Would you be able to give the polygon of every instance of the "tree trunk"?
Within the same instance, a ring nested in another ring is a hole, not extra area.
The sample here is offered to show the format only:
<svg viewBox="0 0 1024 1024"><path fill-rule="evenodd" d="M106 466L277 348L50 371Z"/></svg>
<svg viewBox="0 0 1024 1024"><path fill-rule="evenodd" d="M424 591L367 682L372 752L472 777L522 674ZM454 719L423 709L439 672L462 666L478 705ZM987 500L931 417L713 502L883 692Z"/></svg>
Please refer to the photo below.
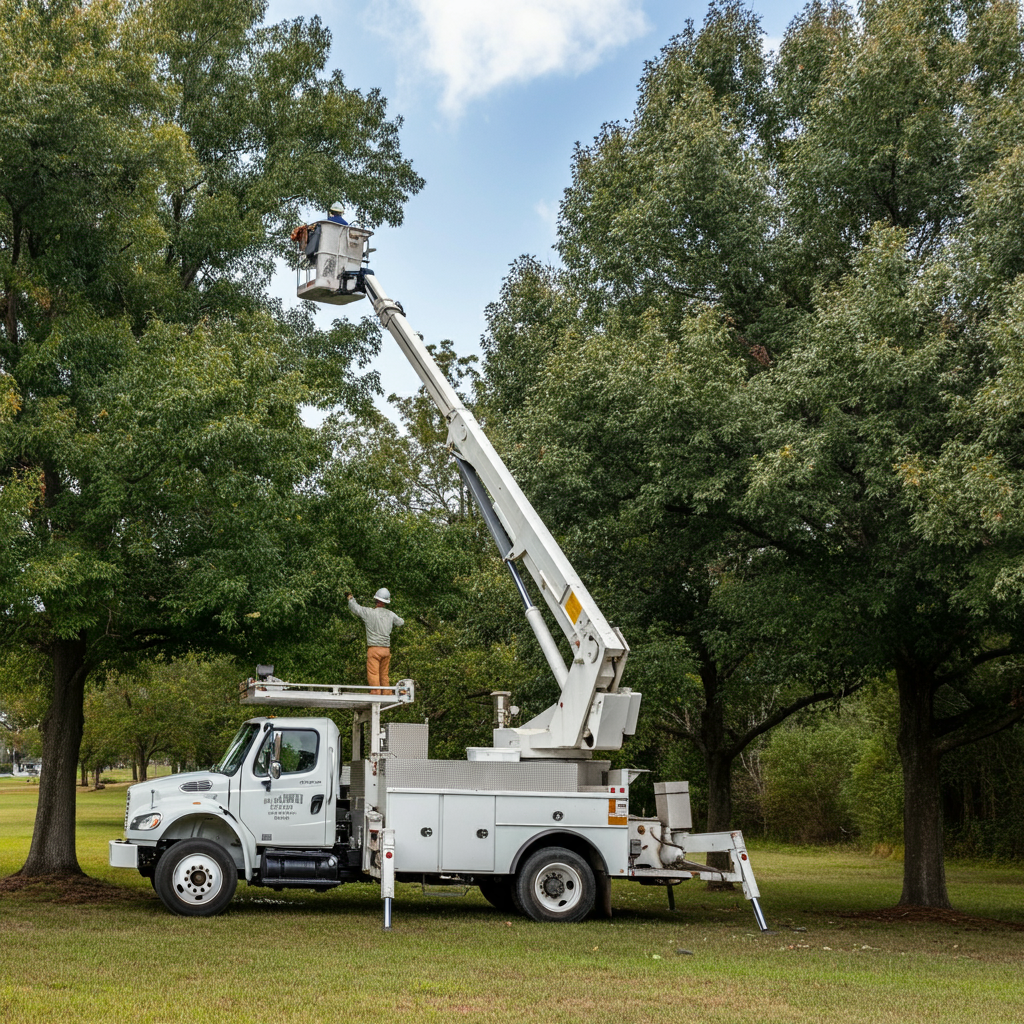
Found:
<svg viewBox="0 0 1024 1024"><path fill-rule="evenodd" d="M731 827L732 810L731 789L731 776L732 758L722 751L714 751L704 759L708 777L708 809L706 827L707 832L729 831Z"/></svg>
<svg viewBox="0 0 1024 1024"><path fill-rule="evenodd" d="M88 772L87 767L84 762L80 762L81 776L81 787L88 787Z"/></svg>
<svg viewBox="0 0 1024 1024"><path fill-rule="evenodd" d="M900 718L897 744L903 769L904 789L904 861L903 888L899 905L950 908L944 870L943 827L939 777L940 756L936 751L933 701L935 685L932 673L912 664L902 664L896 670L900 705Z"/></svg>
<svg viewBox="0 0 1024 1024"><path fill-rule="evenodd" d="M93 789L99 789L100 787L101 768L99 765L95 765L93 769Z"/></svg>
<svg viewBox="0 0 1024 1024"><path fill-rule="evenodd" d="M53 672L53 689L51 705L42 723L43 751L38 803L31 845L26 861L18 874L25 876L66 875L83 875L77 860L75 841L75 816L77 767L84 722L83 709L85 683L88 672L85 660L86 644L84 632L74 639L56 641L49 651Z"/></svg>
<svg viewBox="0 0 1024 1024"><path fill-rule="evenodd" d="M138 777L137 781L143 782L148 781L148 759L144 755L141 745L137 745L136 761L138 768Z"/></svg>
<svg viewBox="0 0 1024 1024"><path fill-rule="evenodd" d="M133 758L131 763L132 773L132 781L136 782L140 781L138 774L138 765L137 760Z"/></svg>
<svg viewBox="0 0 1024 1024"><path fill-rule="evenodd" d="M705 658L701 673L705 697L705 707L701 714L700 731L700 748L703 753L708 781L708 805L706 828L707 832L726 831L731 827L732 806L731 797L731 772L732 756L726 753L727 744L725 732L724 707L718 695L718 677L717 670L710 658ZM723 851L707 854L706 864L718 870L728 871L730 867L730 854ZM708 882L708 888L722 888L724 883ZM725 887L732 888L731 884L725 883Z"/></svg>
<svg viewBox="0 0 1024 1024"><path fill-rule="evenodd" d="M721 750L708 752L704 759L708 778L708 808L706 828L708 832L730 831L732 817L731 776L732 758ZM720 870L730 870L730 853L723 851L708 854L706 862L710 866ZM720 888L723 883L709 883L709 887ZM731 883L724 883L727 887L732 888Z"/></svg>

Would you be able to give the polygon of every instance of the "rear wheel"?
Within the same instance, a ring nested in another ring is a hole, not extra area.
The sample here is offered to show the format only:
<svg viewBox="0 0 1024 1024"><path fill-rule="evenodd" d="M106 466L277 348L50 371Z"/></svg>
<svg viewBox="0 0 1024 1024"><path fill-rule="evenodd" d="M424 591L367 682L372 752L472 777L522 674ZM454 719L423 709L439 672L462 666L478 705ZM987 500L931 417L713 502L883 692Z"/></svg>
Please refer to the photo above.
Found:
<svg viewBox="0 0 1024 1024"><path fill-rule="evenodd" d="M538 851L529 857L517 874L515 882L516 901L526 915L537 921L554 921L577 922L586 918L593 908L596 896L596 884L592 869L582 857L570 850L558 847L551 847Z"/></svg>
<svg viewBox="0 0 1024 1024"><path fill-rule="evenodd" d="M514 880L506 876L495 876L491 878L485 878L479 879L478 884L481 894L493 907L505 913L518 913L513 897Z"/></svg>
<svg viewBox="0 0 1024 1024"><path fill-rule="evenodd" d="M190 839L177 842L166 851L157 864L153 878L154 887L166 907L174 913L185 916L213 916L223 912L233 897L237 884L237 869L229 853L217 843L200 839Z"/></svg>

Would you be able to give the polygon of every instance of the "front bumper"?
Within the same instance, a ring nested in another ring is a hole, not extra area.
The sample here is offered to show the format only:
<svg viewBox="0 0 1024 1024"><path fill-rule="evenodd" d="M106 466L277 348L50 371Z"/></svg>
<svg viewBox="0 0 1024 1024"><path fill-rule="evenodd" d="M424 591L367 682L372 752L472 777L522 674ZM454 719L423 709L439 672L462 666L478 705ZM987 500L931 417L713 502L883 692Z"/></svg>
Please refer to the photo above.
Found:
<svg viewBox="0 0 1024 1024"><path fill-rule="evenodd" d="M111 840L109 844L109 864L112 867L139 869L139 846L125 840Z"/></svg>

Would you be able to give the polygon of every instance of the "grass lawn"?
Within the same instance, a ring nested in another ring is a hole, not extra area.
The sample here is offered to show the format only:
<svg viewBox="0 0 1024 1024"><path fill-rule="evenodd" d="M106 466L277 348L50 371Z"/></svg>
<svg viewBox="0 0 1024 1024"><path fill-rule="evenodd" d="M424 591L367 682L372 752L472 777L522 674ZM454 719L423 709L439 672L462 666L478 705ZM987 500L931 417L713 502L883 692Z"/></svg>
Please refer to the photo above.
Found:
<svg viewBox="0 0 1024 1024"><path fill-rule="evenodd" d="M462 898L427 897L412 885L398 886L392 933L382 933L380 899L372 885L347 885L324 895L281 893L242 886L225 916L211 919L178 919L165 911L145 879L106 865L107 841L122 835L124 784L78 795L78 856L87 873L122 887L111 902L65 903L24 893L2 895L0 1022L210 1022L409 1021L621 1022L846 1021L1013 1022L1024 1020L1024 931L965 919L919 923L850 919L842 914L891 907L899 898L901 865L854 852L752 847L771 935L760 935L745 901L732 894L711 894L698 882L676 887L676 912L669 912L663 890L618 883L613 888L614 919L568 926L540 924L496 913L474 889ZM950 864L947 871L953 905L966 914L1024 925L1024 870L1003 866ZM0 780L0 876L18 869L27 853L38 786L19 780Z"/></svg>

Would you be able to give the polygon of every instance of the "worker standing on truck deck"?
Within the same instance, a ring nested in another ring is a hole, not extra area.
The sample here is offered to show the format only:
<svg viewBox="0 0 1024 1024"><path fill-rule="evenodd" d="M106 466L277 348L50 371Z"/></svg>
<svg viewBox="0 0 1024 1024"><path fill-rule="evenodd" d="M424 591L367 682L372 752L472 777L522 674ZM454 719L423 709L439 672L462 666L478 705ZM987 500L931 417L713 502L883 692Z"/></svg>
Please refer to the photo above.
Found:
<svg viewBox="0 0 1024 1024"><path fill-rule="evenodd" d="M374 596L375 606L370 608L359 605L352 594L347 592L349 610L364 622L367 642L367 678L371 694L382 694L389 691L390 635L394 626L404 626L404 620L385 606L390 603L391 597L389 590L381 587Z"/></svg>

